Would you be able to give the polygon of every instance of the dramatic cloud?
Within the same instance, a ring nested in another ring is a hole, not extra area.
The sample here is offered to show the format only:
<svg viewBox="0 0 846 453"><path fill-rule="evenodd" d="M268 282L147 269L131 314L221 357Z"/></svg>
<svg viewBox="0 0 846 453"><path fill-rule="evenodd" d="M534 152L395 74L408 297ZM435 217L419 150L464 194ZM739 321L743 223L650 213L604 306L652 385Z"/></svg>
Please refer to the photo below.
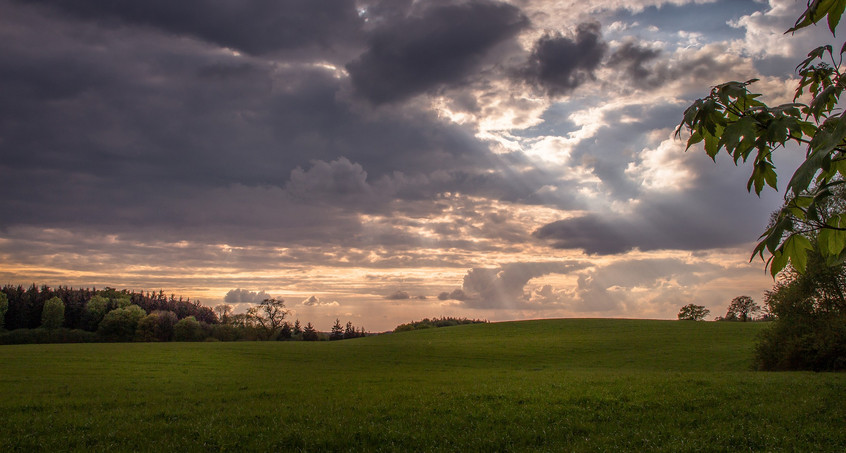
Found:
<svg viewBox="0 0 846 453"><path fill-rule="evenodd" d="M442 85L458 82L471 71L477 68L485 55L493 46L512 37L527 25L527 20L516 7L504 3L477 0L454 4L448 3L422 7L422 11L414 11L411 16L376 29L368 40L369 49L357 59L346 66L356 91L374 104L379 104L402 100Z"/></svg>
<svg viewBox="0 0 846 453"><path fill-rule="evenodd" d="M717 164L671 135L686 105L721 81L760 78L756 86L780 103L792 99L794 60L824 27L793 39L780 33L804 5L795 1L604 0L566 4L544 1L443 0L217 1L213 2L0 0L0 172L4 182L0 205L0 278L11 283L162 289L207 303L255 304L271 294L291 300L302 321L329 328L339 315L381 331L406 320L439 315L482 317L497 320L547 316L676 316L675 302L722 304L723 299L769 288L773 282L748 260L749 247L782 200L771 190L758 199L744 191L748 170L719 159ZM775 156L778 170L794 168L803 150L787 149Z"/></svg>
<svg viewBox="0 0 846 453"><path fill-rule="evenodd" d="M266 299L273 298L264 291L260 291L256 292L242 289L239 288L228 291L224 297L224 302L229 303L259 303Z"/></svg>
<svg viewBox="0 0 846 453"><path fill-rule="evenodd" d="M654 60L660 55L660 51L641 47L637 44L633 42L627 42L613 52L609 59L609 66L616 68L622 68L629 77L636 83L641 83L646 80L651 72L643 65Z"/></svg>
<svg viewBox="0 0 846 453"><path fill-rule="evenodd" d="M531 82L538 85L550 95L567 94L585 82L594 78L594 72L600 65L607 50L607 44L603 42L599 23L583 23L578 25L573 37L567 37L560 34L546 34L537 41L523 75Z"/></svg>
<svg viewBox="0 0 846 453"><path fill-rule="evenodd" d="M524 296L523 291L525 286L531 279L553 273L560 274L567 274L586 267L587 263L574 262L551 263L517 263L505 264L498 268L473 268L464 276L463 293L475 295L471 297L465 297L463 301L465 306L476 308L518 308L523 302Z"/></svg>
<svg viewBox="0 0 846 453"><path fill-rule="evenodd" d="M161 0L152 0L139 3L131 0L115 0L104 2L93 0L81 0L70 2L55 0L35 0L30 3L47 5L84 19L95 20L111 27L116 22L139 26L158 28L171 33L197 37L218 45L254 54L259 54L282 50L309 50L313 52L330 51L361 40L363 22L356 11L354 2L343 0L331 0L318 3L308 0L285 0L252 2L230 1L218 2L212 7L207 2L196 0L183 0L176 2Z"/></svg>

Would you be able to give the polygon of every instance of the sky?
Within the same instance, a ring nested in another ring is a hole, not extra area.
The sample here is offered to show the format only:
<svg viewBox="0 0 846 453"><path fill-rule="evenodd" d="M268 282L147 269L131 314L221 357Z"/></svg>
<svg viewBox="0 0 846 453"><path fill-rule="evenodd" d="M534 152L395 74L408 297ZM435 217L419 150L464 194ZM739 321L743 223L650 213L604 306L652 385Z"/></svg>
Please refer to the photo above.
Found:
<svg viewBox="0 0 846 453"><path fill-rule="evenodd" d="M750 170L721 157L715 162L673 135L685 108L719 82L753 79L769 103L791 102L795 83L794 66L829 33L821 26L784 36L806 5L799 0L469 0L240 0L198 1L0 0L0 283L164 291L214 305L227 302L239 312L267 297L283 298L293 317L327 331L336 318L378 332L423 317L456 316L495 321L561 317L675 318L681 306L694 302L721 316L734 296L749 295L758 302L774 282L750 251L783 196L772 189L757 197L744 189ZM800 149L783 149L775 160L783 185L803 154Z"/></svg>

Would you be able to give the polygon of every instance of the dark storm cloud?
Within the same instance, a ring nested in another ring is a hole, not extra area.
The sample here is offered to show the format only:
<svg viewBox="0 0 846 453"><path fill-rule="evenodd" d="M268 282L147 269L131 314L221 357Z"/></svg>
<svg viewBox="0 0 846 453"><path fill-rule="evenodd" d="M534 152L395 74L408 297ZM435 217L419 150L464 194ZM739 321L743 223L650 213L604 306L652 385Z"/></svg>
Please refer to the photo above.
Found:
<svg viewBox="0 0 846 453"><path fill-rule="evenodd" d="M0 228L14 224L71 227L162 237L187 231L206 240L298 240L313 235L336 242L360 226L354 211L379 212L397 209L386 204L393 199L426 200L446 190L470 194L495 194L501 199L517 199L537 188L513 185L507 167L468 129L444 123L432 113L406 108L401 111L361 113L338 96L345 82L329 69L309 64L280 64L252 56L240 57L148 27L132 28L74 21L31 6L5 1L0 23L6 37L0 45L0 84L8 89L0 90L0 147L3 157L0 167L7 185L0 206L16 215L0 218Z"/></svg>
<svg viewBox="0 0 846 453"><path fill-rule="evenodd" d="M600 65L605 55L608 46L602 39L599 23L583 23L577 26L574 36L570 37L555 33L547 33L536 42L526 68L523 71L523 75L529 82L538 86L552 96L566 94L570 92L585 82L594 78L594 72Z"/></svg>
<svg viewBox="0 0 846 453"><path fill-rule="evenodd" d="M45 5L86 20L96 21L108 26L124 24L157 28L174 34L193 36L223 46L253 54L293 50L330 51L340 47L345 47L360 40L363 21L359 16L353 0L265 0L255 1L227 0L211 2L200 0L149 0L145 1L123 0L76 0L72 1L52 0L31 0L25 3Z"/></svg>
<svg viewBox="0 0 846 453"><path fill-rule="evenodd" d="M656 59L660 55L660 51L639 46L637 43L629 41L625 43L612 53L607 64L613 68L621 68L636 84L644 81L649 77L650 71L643 65Z"/></svg>
<svg viewBox="0 0 846 453"><path fill-rule="evenodd" d="M368 50L357 59L346 66L356 92L374 104L382 104L405 99L442 85L459 82L478 65L487 52L497 44L513 37L522 29L528 25L528 21L519 9L504 3L477 0L457 4L445 3L427 7L405 18L376 29L368 40Z"/></svg>

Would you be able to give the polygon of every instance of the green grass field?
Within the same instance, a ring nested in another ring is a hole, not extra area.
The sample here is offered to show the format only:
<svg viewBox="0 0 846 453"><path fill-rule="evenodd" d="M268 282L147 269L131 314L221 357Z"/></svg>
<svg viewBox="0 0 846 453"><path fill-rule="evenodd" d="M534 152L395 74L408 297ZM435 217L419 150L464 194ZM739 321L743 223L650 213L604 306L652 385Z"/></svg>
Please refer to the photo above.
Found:
<svg viewBox="0 0 846 453"><path fill-rule="evenodd" d="M459 326L334 342L72 344L0 346L0 451L496 451L846 451L846 374L756 372L749 370L754 339L764 324L622 320L548 320Z"/></svg>

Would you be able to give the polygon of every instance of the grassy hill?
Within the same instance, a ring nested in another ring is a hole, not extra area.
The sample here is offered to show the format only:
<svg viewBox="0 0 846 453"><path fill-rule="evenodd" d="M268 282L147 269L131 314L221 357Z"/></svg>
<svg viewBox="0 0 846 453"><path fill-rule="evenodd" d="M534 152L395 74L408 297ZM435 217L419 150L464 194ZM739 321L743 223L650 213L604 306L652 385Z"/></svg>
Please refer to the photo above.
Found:
<svg viewBox="0 0 846 453"><path fill-rule="evenodd" d="M34 345L0 346L0 411L3 415L0 451L67 450L205 451L284 450L321 451L794 451L845 451L846 443L846 374L753 372L749 368L754 339L764 324L585 319L479 324L409 332L335 342L199 343Z"/></svg>

